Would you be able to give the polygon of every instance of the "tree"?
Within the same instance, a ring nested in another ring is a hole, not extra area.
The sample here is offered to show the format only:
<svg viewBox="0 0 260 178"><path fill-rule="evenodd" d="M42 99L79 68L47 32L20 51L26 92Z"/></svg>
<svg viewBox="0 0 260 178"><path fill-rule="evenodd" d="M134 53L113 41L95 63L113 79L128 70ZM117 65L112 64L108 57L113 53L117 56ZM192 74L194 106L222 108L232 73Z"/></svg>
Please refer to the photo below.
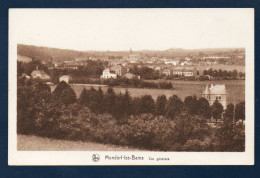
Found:
<svg viewBox="0 0 260 178"><path fill-rule="evenodd" d="M18 61L17 64L17 75L18 77L21 76L24 71L23 63Z"/></svg>
<svg viewBox="0 0 260 178"><path fill-rule="evenodd" d="M22 134L29 134L33 133L34 123L35 122L31 119L34 119L34 112L33 114L34 109L31 107L33 106L31 102L32 93L32 89L27 85L18 85L17 90L17 133Z"/></svg>
<svg viewBox="0 0 260 178"><path fill-rule="evenodd" d="M237 70L233 70L232 75L232 76L234 79L237 78L238 73Z"/></svg>
<svg viewBox="0 0 260 178"><path fill-rule="evenodd" d="M198 104L198 115L199 115L206 119L210 119L211 117L211 108L207 99L201 97L200 99L199 97Z"/></svg>
<svg viewBox="0 0 260 178"><path fill-rule="evenodd" d="M183 145L184 144L193 136L195 128L194 121L187 115L181 115L177 117L176 118L174 130L174 135L173 137L175 142L179 143Z"/></svg>
<svg viewBox="0 0 260 178"><path fill-rule="evenodd" d="M183 103L180 98L176 95L174 95L170 97L166 105L166 117L173 119L175 119L176 116L180 115L183 110Z"/></svg>
<svg viewBox="0 0 260 178"><path fill-rule="evenodd" d="M222 78L223 77L223 73L221 69L219 69L218 72L218 77Z"/></svg>
<svg viewBox="0 0 260 178"><path fill-rule="evenodd" d="M138 115L142 112L140 111L141 105L141 101L140 97L134 97L132 100L132 112L134 115Z"/></svg>
<svg viewBox="0 0 260 178"><path fill-rule="evenodd" d="M208 71L207 70L203 70L203 75L208 75Z"/></svg>
<svg viewBox="0 0 260 178"><path fill-rule="evenodd" d="M240 152L245 151L245 126L242 124L238 124L234 130L233 127L233 119L228 117L226 117L225 119L224 117L224 121L221 125L220 123L220 128L217 129L216 134L216 151L238 151Z"/></svg>
<svg viewBox="0 0 260 178"><path fill-rule="evenodd" d="M29 134L35 134L36 130L36 120L40 115L40 114L49 103L50 101L51 95L51 91L48 85L39 80L39 81L35 80L31 82L25 82L22 86L20 82L18 85L17 94L17 131L18 133Z"/></svg>
<svg viewBox="0 0 260 178"><path fill-rule="evenodd" d="M245 102L241 102L237 104L235 110L235 116L236 120L242 120L242 124L245 119Z"/></svg>
<svg viewBox="0 0 260 178"><path fill-rule="evenodd" d="M130 94L127 90L124 95L122 106L122 108L123 112L127 115L131 115L132 113L132 99Z"/></svg>
<svg viewBox="0 0 260 178"><path fill-rule="evenodd" d="M192 115L196 115L198 112L198 108L199 104L198 106L198 101L196 96L187 96L184 100L184 102L185 108L188 114Z"/></svg>
<svg viewBox="0 0 260 178"><path fill-rule="evenodd" d="M245 75L241 72L239 72L239 75L240 79Z"/></svg>
<svg viewBox="0 0 260 178"><path fill-rule="evenodd" d="M81 93L79 99L80 100L78 100L81 105L87 106L87 104L89 100L89 95L88 91L84 88Z"/></svg>
<svg viewBox="0 0 260 178"><path fill-rule="evenodd" d="M162 96L158 96L156 102L156 114L159 115L163 115L164 117L165 113L165 108L167 101L167 99L165 95L160 95Z"/></svg>
<svg viewBox="0 0 260 178"><path fill-rule="evenodd" d="M59 83L59 79L60 75L58 70L57 69L53 69L52 71L51 69L50 75L51 81L56 84Z"/></svg>
<svg viewBox="0 0 260 178"><path fill-rule="evenodd" d="M76 102L77 101L76 94L74 91L66 82L63 81L59 83L55 89L52 94L52 100L60 105L66 104L64 105L68 106L70 104L72 104Z"/></svg>
<svg viewBox="0 0 260 178"><path fill-rule="evenodd" d="M104 95L102 90L101 87L99 87L97 95L97 101L98 113L102 114L102 112L103 114L105 110L104 101Z"/></svg>
<svg viewBox="0 0 260 178"><path fill-rule="evenodd" d="M151 95L145 95L141 97L140 104L140 111L141 115L143 113L149 113L154 114L155 112L155 103Z"/></svg>
<svg viewBox="0 0 260 178"><path fill-rule="evenodd" d="M223 108L222 104L219 103L218 100L215 100L215 101L212 106L212 115L215 120L216 118L216 124L217 122L217 121L219 118L220 120L223 112Z"/></svg>
<svg viewBox="0 0 260 178"><path fill-rule="evenodd" d="M113 89L114 88L109 87L107 90L107 92L105 98L105 107L106 105L105 110L106 111L109 113L113 113L113 109L114 109L113 107L116 101L116 95Z"/></svg>
<svg viewBox="0 0 260 178"><path fill-rule="evenodd" d="M234 115L234 105L231 103L227 105L227 109L225 111L224 116L228 118L231 118L232 119Z"/></svg>

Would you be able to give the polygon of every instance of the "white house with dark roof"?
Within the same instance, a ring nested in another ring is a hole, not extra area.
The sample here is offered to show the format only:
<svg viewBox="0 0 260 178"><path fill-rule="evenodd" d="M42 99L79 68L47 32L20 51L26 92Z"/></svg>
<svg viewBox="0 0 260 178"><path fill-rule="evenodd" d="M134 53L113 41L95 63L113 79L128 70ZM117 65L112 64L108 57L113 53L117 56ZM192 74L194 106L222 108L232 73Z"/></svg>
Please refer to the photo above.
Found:
<svg viewBox="0 0 260 178"><path fill-rule="evenodd" d="M211 104L212 106L216 99L217 100L220 102L225 110L227 105L226 98L226 94L227 96L225 84L220 85L216 85L212 84L210 86L206 85L205 90L203 92L202 97L206 98L209 102L210 106Z"/></svg>
<svg viewBox="0 0 260 178"><path fill-rule="evenodd" d="M113 73L110 72L110 69L107 69L103 70L103 74L102 72L101 78L107 79L110 78L115 78L116 79L117 78L117 74Z"/></svg>
<svg viewBox="0 0 260 178"><path fill-rule="evenodd" d="M44 80L50 80L50 76L42 70L39 70L38 67L37 65L36 70L32 71L31 76L33 79L37 79L36 78Z"/></svg>

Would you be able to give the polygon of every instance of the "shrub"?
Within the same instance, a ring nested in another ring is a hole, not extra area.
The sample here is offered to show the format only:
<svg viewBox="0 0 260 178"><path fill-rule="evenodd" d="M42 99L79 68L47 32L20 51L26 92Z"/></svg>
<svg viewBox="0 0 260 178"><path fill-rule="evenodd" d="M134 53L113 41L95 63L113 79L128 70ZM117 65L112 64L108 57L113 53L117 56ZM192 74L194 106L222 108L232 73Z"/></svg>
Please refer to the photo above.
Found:
<svg viewBox="0 0 260 178"><path fill-rule="evenodd" d="M171 139L173 127L173 123L161 117L156 117L150 114L143 114L136 117L131 116L128 120L126 127L124 130L124 134L126 138L127 142L127 144L132 146L155 150L165 150L169 149L169 145L171 145Z"/></svg>

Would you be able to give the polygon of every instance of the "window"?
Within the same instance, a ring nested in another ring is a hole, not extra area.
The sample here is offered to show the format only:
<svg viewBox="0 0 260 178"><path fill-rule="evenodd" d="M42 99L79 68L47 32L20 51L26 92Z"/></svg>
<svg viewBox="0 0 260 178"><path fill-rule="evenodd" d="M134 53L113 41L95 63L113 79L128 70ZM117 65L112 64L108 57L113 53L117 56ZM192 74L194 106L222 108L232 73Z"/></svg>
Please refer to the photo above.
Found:
<svg viewBox="0 0 260 178"><path fill-rule="evenodd" d="M216 96L216 100L221 100L221 96Z"/></svg>

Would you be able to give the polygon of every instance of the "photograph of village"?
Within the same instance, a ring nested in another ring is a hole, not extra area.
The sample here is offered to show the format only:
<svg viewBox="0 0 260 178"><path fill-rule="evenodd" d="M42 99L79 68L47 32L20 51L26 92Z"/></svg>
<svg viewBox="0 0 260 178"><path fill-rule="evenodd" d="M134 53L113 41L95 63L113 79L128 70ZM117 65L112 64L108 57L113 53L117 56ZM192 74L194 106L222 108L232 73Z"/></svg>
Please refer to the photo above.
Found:
<svg viewBox="0 0 260 178"><path fill-rule="evenodd" d="M192 43L191 39L178 35L180 33L189 35L190 31L204 31L202 24L187 29L184 21L193 23L197 13L190 15L184 14L183 21L171 22L170 18L162 22L157 19L157 28L147 22L137 23L140 19L133 18L128 27L129 31L120 30L124 25L118 16L108 23L104 20L97 24L102 30L93 29L92 33L88 32L84 36L89 46L97 44L105 46L101 49L86 47L77 49L73 47L81 44L82 36L72 32L74 28L64 28L50 37L58 40L60 35L64 35L61 45L49 45L45 43L39 43L41 37L35 36L37 43L22 41L17 44L17 151L24 151L155 151L182 152L245 152L245 80L246 48L240 44L236 45L236 38L231 38L235 31L230 31L230 39L221 36L221 32L214 26L217 36L206 35L207 39L213 39L220 43ZM42 33L44 38L52 33L52 28L59 25L60 19L54 15L53 19L57 18L57 24L50 22L53 26L46 26L46 34ZM66 22L78 24L90 24L89 20L75 19ZM115 34L113 38L115 43L124 47L119 48L107 42L106 38ZM208 23L216 24L221 22L201 14ZM134 45L142 43L141 37L148 35L145 47L139 47ZM102 36L104 43L98 37L88 39L88 33ZM166 25L170 23L176 24L169 34ZM168 39L181 45L167 44ZM63 47L62 44L69 44L73 42L77 45ZM149 35L143 32L142 28L150 29ZM156 48L164 43L156 39L163 39L167 45ZM236 26L237 21L233 24L235 30L242 30ZM114 28L113 24L118 28L116 33L111 32ZM194 33L195 40L202 39ZM193 46L185 46L184 40ZM150 41L152 35L159 36ZM126 46L123 40L130 41ZM97 21L103 18L97 15ZM140 33L140 37L131 33ZM64 34L70 36L67 40ZM225 45L220 41L225 39ZM226 25L231 24L227 19ZM45 23L44 19L38 22ZM42 34L40 29L37 34ZM165 23L163 27L160 23Z"/></svg>

